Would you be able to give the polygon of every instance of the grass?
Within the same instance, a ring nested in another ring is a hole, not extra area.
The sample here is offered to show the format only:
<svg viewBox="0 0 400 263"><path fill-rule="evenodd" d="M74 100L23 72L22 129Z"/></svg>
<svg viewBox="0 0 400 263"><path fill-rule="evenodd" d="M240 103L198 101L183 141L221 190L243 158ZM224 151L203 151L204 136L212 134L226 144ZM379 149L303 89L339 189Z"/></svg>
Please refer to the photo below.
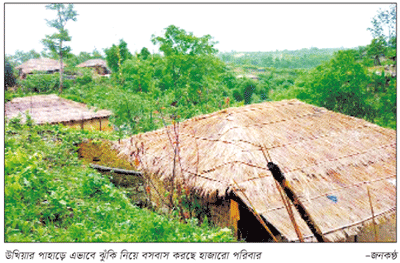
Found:
<svg viewBox="0 0 400 263"><path fill-rule="evenodd" d="M230 229L211 228L206 222L199 226L195 218L182 222L172 215L164 216L145 209L141 209L132 204L123 188L116 187L108 177L103 175L92 169L78 158L78 145L84 140L104 140L117 138L116 134L75 130L61 126L37 126L29 123L22 125L17 118L5 123L5 208L4 212L5 224L5 242L226 242L235 241Z"/></svg>

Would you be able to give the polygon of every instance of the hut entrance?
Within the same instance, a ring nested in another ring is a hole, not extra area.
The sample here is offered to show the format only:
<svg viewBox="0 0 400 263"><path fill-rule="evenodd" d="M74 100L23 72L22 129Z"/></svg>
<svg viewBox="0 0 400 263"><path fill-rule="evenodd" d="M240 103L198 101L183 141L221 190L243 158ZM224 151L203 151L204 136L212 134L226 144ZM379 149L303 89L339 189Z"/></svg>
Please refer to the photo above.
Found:
<svg viewBox="0 0 400 263"><path fill-rule="evenodd" d="M242 240L248 242L273 242L273 239L267 231L245 204L239 199L238 205L240 218L237 222L237 234L238 240ZM278 230L261 216L267 226L275 236L277 238L281 236Z"/></svg>

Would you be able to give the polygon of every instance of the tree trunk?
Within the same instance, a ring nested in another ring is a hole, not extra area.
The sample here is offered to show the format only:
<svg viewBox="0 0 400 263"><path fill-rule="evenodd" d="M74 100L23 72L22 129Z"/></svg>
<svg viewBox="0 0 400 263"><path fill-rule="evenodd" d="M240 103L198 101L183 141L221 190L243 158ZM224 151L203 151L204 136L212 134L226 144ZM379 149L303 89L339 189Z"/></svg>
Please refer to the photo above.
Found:
<svg viewBox="0 0 400 263"><path fill-rule="evenodd" d="M63 93L62 92L63 86L63 64L62 47L62 42L60 39L60 79L59 94Z"/></svg>
<svg viewBox="0 0 400 263"><path fill-rule="evenodd" d="M374 62L375 66L380 66L381 65L380 61L379 56L375 56L375 61Z"/></svg>

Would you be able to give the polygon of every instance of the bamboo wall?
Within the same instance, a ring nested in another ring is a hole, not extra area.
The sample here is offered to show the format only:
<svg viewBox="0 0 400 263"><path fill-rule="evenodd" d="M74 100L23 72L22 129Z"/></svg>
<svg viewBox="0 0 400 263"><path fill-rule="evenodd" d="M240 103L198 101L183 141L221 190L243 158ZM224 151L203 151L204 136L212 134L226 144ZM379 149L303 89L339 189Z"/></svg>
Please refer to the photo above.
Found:
<svg viewBox="0 0 400 263"><path fill-rule="evenodd" d="M204 211L208 210L208 220L213 224L222 228L226 227L230 228L235 231L237 228L237 219L232 218L231 211L231 199L219 199L214 203L204 199L197 197L197 200L199 200L202 207L203 207ZM145 175L144 181L147 188L147 195L153 205L157 207L166 212L170 203L169 197L169 193L166 189L170 188L170 182L163 182L151 175ZM176 190L176 184L175 187Z"/></svg>
<svg viewBox="0 0 400 263"><path fill-rule="evenodd" d="M80 120L72 121L64 123L64 125L74 128L88 130L110 131L114 130L113 129L109 124L109 122L108 118L95 118L97 119L84 120Z"/></svg>
<svg viewBox="0 0 400 263"><path fill-rule="evenodd" d="M231 227L234 229L237 227L232 224L235 223L231 220L230 207L230 200L223 200L220 202L218 202L214 204L213 203L209 204L210 214L211 214L211 218L210 220L218 226L223 227Z"/></svg>

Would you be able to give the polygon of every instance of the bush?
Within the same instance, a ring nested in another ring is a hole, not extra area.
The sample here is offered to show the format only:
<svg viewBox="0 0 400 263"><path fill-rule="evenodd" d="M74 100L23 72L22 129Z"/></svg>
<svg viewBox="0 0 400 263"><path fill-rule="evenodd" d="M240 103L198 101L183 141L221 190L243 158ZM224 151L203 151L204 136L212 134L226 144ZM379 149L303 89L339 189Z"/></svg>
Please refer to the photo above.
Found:
<svg viewBox="0 0 400 263"><path fill-rule="evenodd" d="M204 224L199 226L197 220L190 220L186 223L181 222L177 217L160 215L145 209L141 209L131 204L124 191L113 185L108 177L99 173L83 164L77 157L75 145L85 139L116 139L116 135L105 133L76 130L54 125L28 126L21 123L17 118L5 123L5 154L4 177L4 234L5 242L203 242L225 242L234 241L231 231L227 229L212 228Z"/></svg>
<svg viewBox="0 0 400 263"><path fill-rule="evenodd" d="M92 72L93 71L89 70L85 69L87 70L82 70L80 71L82 75L78 76L76 79L76 84L79 85L83 85L81 86L91 83L93 81Z"/></svg>
<svg viewBox="0 0 400 263"><path fill-rule="evenodd" d="M58 72L53 74L31 74L27 75L26 79L20 80L20 84L25 91L25 92L48 93L57 92L60 84L60 76ZM72 86L74 82L74 80L63 78L63 87L64 89L68 88Z"/></svg>

